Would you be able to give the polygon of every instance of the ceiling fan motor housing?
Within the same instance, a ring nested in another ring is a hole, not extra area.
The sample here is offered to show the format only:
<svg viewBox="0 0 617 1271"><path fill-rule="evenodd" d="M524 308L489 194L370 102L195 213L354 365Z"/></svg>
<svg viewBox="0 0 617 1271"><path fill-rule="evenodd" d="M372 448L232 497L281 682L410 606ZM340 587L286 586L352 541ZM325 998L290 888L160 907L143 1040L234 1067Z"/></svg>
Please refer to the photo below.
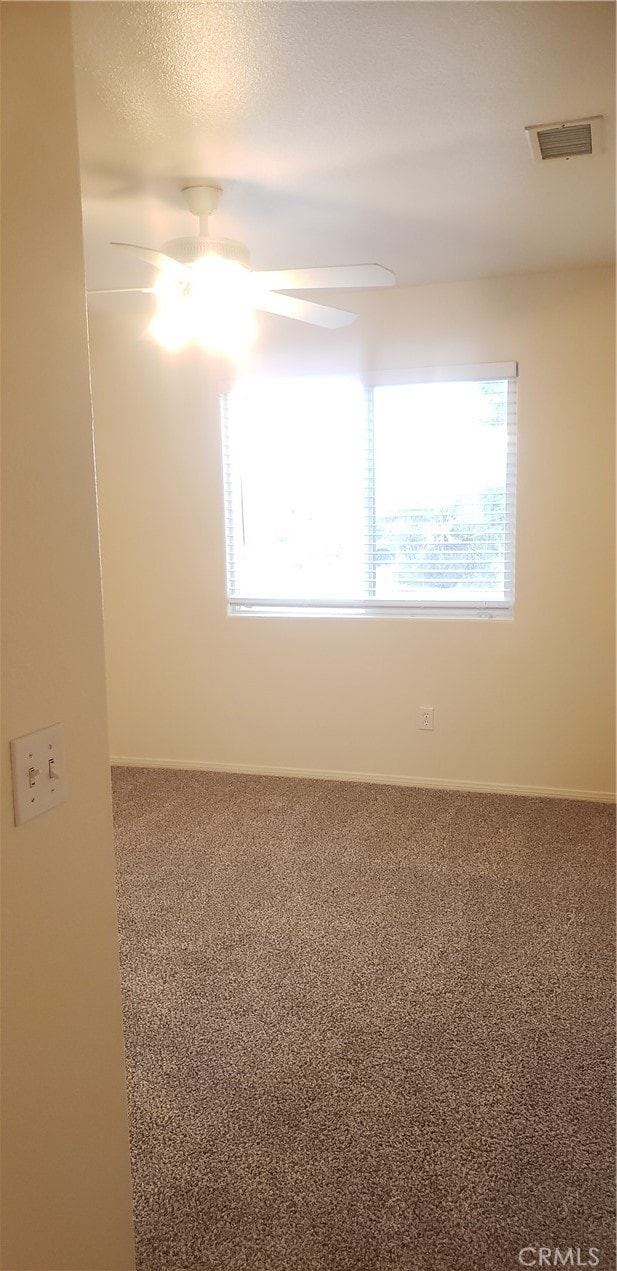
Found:
<svg viewBox="0 0 617 1271"><path fill-rule="evenodd" d="M223 259L236 262L246 268L250 268L250 258L248 250L242 243L232 240L207 236L193 236L171 240L165 243L161 249L163 253L172 257L183 264L191 264L209 256L216 256Z"/></svg>

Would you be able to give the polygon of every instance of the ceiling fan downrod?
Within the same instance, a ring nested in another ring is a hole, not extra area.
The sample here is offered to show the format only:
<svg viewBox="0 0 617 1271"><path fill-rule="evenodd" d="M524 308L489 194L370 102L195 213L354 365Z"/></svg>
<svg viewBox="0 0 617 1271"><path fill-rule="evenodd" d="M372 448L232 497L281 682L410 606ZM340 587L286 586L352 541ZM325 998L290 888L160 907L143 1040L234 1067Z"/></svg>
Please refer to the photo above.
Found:
<svg viewBox="0 0 617 1271"><path fill-rule="evenodd" d="M222 193L221 188L211 185L201 185L182 188L182 193L185 199L189 211L199 218L199 237L208 237L209 232L208 225L208 219L217 209Z"/></svg>

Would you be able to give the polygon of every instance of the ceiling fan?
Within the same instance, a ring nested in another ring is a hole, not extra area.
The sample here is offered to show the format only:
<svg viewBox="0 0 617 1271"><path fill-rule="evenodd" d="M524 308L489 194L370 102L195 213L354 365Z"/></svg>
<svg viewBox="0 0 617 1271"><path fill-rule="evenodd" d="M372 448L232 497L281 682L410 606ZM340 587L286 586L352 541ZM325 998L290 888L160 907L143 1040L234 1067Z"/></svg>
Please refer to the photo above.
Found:
<svg viewBox="0 0 617 1271"><path fill-rule="evenodd" d="M367 264L267 271L251 271L248 249L241 242L209 236L208 219L217 208L222 191L214 185L205 184L186 188L182 191L189 210L199 218L199 235L167 241L160 250L123 243L111 244L140 258L159 270L157 282L151 287L98 289L94 294L137 292L155 294L160 303L150 331L168 347L178 348L195 339L210 349L225 352L249 344L255 333L254 311L264 311L330 329L346 326L356 319L355 313L283 294L288 291L392 286L396 282L393 272L379 264Z"/></svg>

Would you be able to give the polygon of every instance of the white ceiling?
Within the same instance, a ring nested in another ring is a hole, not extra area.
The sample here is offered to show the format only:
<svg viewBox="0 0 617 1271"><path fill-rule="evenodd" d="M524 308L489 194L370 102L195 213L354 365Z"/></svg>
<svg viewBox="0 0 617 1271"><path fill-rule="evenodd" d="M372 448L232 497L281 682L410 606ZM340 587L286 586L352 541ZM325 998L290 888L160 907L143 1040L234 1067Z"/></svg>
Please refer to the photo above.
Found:
<svg viewBox="0 0 617 1271"><path fill-rule="evenodd" d="M197 223L184 209L179 188L204 177L215 178L225 189L212 231L247 242L255 269L376 261L393 268L403 284L602 263L614 258L614 7L613 3L497 0L442 2L355 0L169 3L73 3L73 16L88 278L90 287L150 285L150 267L109 247L111 238L159 247L166 238L197 232ZM600 113L607 117L607 148L601 156L532 164L523 126Z"/></svg>

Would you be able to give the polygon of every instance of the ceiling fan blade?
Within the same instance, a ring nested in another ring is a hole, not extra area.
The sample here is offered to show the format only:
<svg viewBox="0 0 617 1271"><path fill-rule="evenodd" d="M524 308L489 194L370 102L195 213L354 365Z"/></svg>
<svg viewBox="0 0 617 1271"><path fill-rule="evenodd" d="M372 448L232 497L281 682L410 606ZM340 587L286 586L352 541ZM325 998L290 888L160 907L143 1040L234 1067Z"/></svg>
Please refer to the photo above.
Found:
<svg viewBox="0 0 617 1271"><path fill-rule="evenodd" d="M393 286L397 279L392 271L378 264L362 264L347 266L337 266L270 271L254 271L251 276L258 286L270 290L288 290L375 287Z"/></svg>
<svg viewBox="0 0 617 1271"><path fill-rule="evenodd" d="M155 288L147 288L131 287L129 288L117 288L95 289L88 289L87 294L92 295L125 294L130 293L156 294Z"/></svg>
<svg viewBox="0 0 617 1271"><path fill-rule="evenodd" d="M146 261L179 281L187 281L191 275L190 268L164 253L137 245L114 242L111 245L128 251Z"/></svg>
<svg viewBox="0 0 617 1271"><path fill-rule="evenodd" d="M327 306L274 293L267 293L263 295L259 294L252 303L255 309L287 317L296 319L329 329L334 329L348 325L356 319L356 314Z"/></svg>

